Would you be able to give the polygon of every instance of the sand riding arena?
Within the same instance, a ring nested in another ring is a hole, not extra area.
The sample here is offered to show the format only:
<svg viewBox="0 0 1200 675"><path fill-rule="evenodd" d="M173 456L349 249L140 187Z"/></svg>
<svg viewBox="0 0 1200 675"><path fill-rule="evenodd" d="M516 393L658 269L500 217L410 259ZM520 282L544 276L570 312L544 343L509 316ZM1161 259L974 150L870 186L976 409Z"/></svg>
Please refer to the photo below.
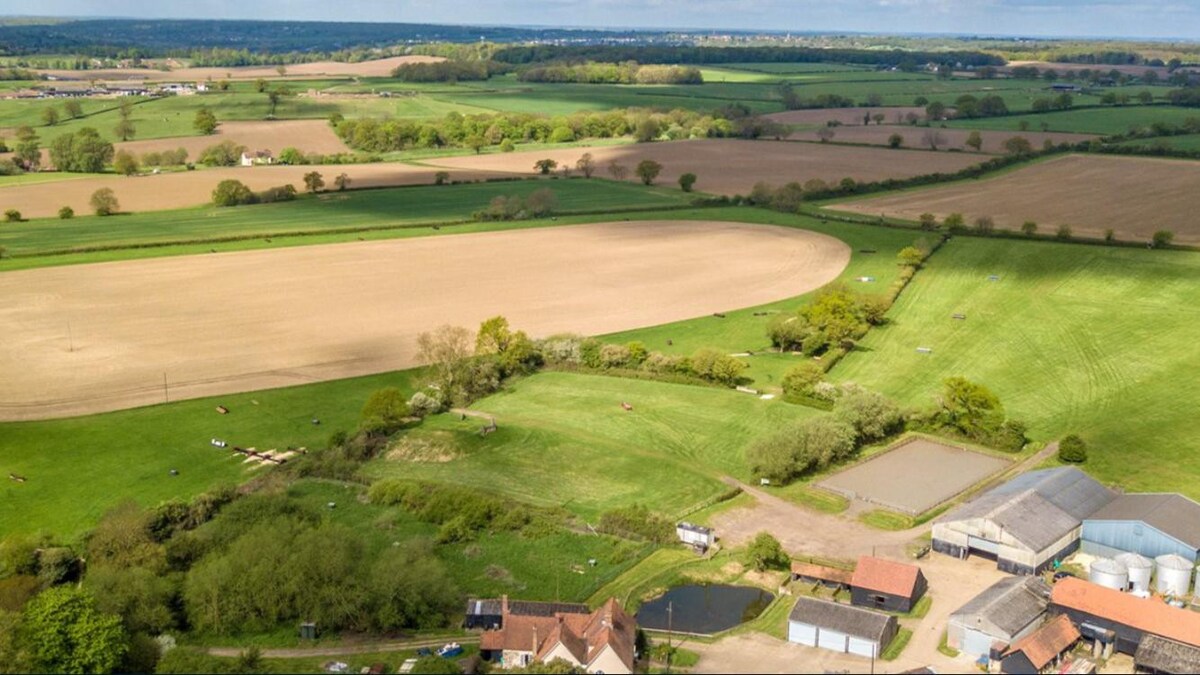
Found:
<svg viewBox="0 0 1200 675"><path fill-rule="evenodd" d="M0 350L0 420L60 417L188 398L348 377L416 366L416 335L443 324L470 326L498 313L536 337L561 332L599 334L669 322L801 295L836 278L849 262L850 248L835 238L794 228L726 222L674 221L617 222L79 265L10 272L0 276L0 324L7 326Z"/></svg>

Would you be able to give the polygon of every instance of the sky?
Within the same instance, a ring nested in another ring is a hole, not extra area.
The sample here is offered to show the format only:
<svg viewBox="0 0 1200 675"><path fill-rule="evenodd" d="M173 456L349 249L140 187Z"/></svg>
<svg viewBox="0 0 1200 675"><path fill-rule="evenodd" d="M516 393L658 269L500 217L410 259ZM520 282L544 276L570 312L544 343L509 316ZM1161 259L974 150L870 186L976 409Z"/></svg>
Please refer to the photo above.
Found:
<svg viewBox="0 0 1200 675"><path fill-rule="evenodd" d="M24 6L20 12L48 16L105 16L109 17L271 19L554 26L735 29L766 29L782 31L848 31L878 33L935 33L1037 36L1095 36L1200 39L1200 0L842 0L310 0L190 0L186 2L155 0L43 0Z"/></svg>

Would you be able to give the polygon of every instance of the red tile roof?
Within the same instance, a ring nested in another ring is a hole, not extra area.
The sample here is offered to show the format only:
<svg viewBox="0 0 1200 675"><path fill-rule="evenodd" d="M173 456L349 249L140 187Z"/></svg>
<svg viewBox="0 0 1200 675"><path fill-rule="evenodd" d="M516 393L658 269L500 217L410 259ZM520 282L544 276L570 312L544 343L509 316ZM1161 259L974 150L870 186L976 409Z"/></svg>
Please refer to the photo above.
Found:
<svg viewBox="0 0 1200 675"><path fill-rule="evenodd" d="M634 620L624 611L616 600L611 598L590 614L559 612L551 616L522 616L505 612L501 629L484 632L481 638L481 650L505 650L533 652L538 660L543 659L559 642L574 656L581 665L588 666L607 646L632 670L634 665L636 628Z"/></svg>
<svg viewBox="0 0 1200 675"><path fill-rule="evenodd" d="M1068 649L1078 641L1081 636L1078 630L1067 615L1061 614L1052 619L1032 633L1018 641L1004 653L1004 657L1017 652L1023 652L1036 669L1040 670L1050 663L1060 654Z"/></svg>
<svg viewBox="0 0 1200 675"><path fill-rule="evenodd" d="M1123 624L1144 632L1156 635L1194 646L1200 646L1200 614L1184 609L1172 607L1155 598L1144 599L1069 576L1055 583L1051 595L1051 603L1057 606L1082 612Z"/></svg>
<svg viewBox="0 0 1200 675"><path fill-rule="evenodd" d="M851 579L850 586L901 597L912 597L921 573L917 566L869 556L861 556Z"/></svg>

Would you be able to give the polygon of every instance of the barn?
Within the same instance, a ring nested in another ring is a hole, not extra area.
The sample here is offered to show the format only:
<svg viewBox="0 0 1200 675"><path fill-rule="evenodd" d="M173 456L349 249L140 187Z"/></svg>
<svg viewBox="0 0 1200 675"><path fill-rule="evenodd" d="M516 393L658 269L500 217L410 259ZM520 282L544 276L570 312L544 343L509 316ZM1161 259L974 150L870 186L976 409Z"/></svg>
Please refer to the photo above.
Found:
<svg viewBox="0 0 1200 675"><path fill-rule="evenodd" d="M1117 651L1134 655L1146 636L1153 635L1193 647L1200 647L1200 614L1187 609L1172 607L1159 599L1151 598L1145 599L1069 576L1055 584L1051 596L1051 611L1068 615L1079 628L1085 638L1109 644Z"/></svg>
<svg viewBox="0 0 1200 675"><path fill-rule="evenodd" d="M998 569L1015 574L1037 574L1052 566L1053 562L1075 551L1079 546L1083 521L1115 499L1117 495L1075 467L1062 467L1029 472L1019 476L962 505L935 521L933 528L932 550L961 558L976 555L997 561Z"/></svg>
<svg viewBox="0 0 1200 675"><path fill-rule="evenodd" d="M1009 645L1034 632L1046 612L1050 590L1048 584L1039 577L1008 577L997 582L950 615L947 631L947 645L974 658L989 654L994 643Z"/></svg>
<svg viewBox="0 0 1200 675"><path fill-rule="evenodd" d="M1059 663L1066 652L1078 642L1081 636L1078 630L1066 615L1058 615L1044 624L1034 632L1021 639L1002 653L1000 672L1015 675L1036 675ZM1057 668L1054 672L1064 672Z"/></svg>
<svg viewBox="0 0 1200 675"><path fill-rule="evenodd" d="M1200 648L1148 634L1140 643L1134 655L1135 672L1154 674L1160 673L1183 674L1200 672Z"/></svg>
<svg viewBox="0 0 1200 675"><path fill-rule="evenodd" d="M922 597L927 589L927 582L920 568L914 565L887 560L870 556L860 556L850 582L851 592L851 601L853 605L904 613L911 611L916 602Z"/></svg>
<svg viewBox="0 0 1200 675"><path fill-rule="evenodd" d="M1134 552L1149 558L1167 554L1176 554L1196 563L1200 557L1200 504L1179 494L1125 494L1117 497L1083 521L1081 549L1086 553L1104 557L1112 557L1122 552Z"/></svg>
<svg viewBox="0 0 1200 675"><path fill-rule="evenodd" d="M794 643L867 657L878 657L899 631L898 624L894 616L858 607L806 597L799 597L789 617L788 640Z"/></svg>

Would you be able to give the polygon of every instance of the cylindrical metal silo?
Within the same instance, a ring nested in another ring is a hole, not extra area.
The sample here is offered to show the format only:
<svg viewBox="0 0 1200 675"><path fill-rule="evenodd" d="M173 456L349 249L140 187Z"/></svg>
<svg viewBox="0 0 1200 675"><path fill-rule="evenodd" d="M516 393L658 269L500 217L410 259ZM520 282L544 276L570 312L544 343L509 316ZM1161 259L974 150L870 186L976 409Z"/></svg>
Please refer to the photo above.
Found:
<svg viewBox="0 0 1200 675"><path fill-rule="evenodd" d="M1156 568L1156 577L1155 589L1158 594L1179 598L1187 597L1189 591L1193 566L1192 562L1176 554L1165 554L1155 558Z"/></svg>
<svg viewBox="0 0 1200 675"><path fill-rule="evenodd" d="M1136 553L1123 553L1114 557L1115 561L1124 565L1128 574L1129 590L1136 593L1149 593L1154 561Z"/></svg>
<svg viewBox="0 0 1200 675"><path fill-rule="evenodd" d="M1096 584L1110 588L1123 591L1128 587L1128 572L1125 565L1112 559L1106 558L1098 558L1089 565L1089 581Z"/></svg>

